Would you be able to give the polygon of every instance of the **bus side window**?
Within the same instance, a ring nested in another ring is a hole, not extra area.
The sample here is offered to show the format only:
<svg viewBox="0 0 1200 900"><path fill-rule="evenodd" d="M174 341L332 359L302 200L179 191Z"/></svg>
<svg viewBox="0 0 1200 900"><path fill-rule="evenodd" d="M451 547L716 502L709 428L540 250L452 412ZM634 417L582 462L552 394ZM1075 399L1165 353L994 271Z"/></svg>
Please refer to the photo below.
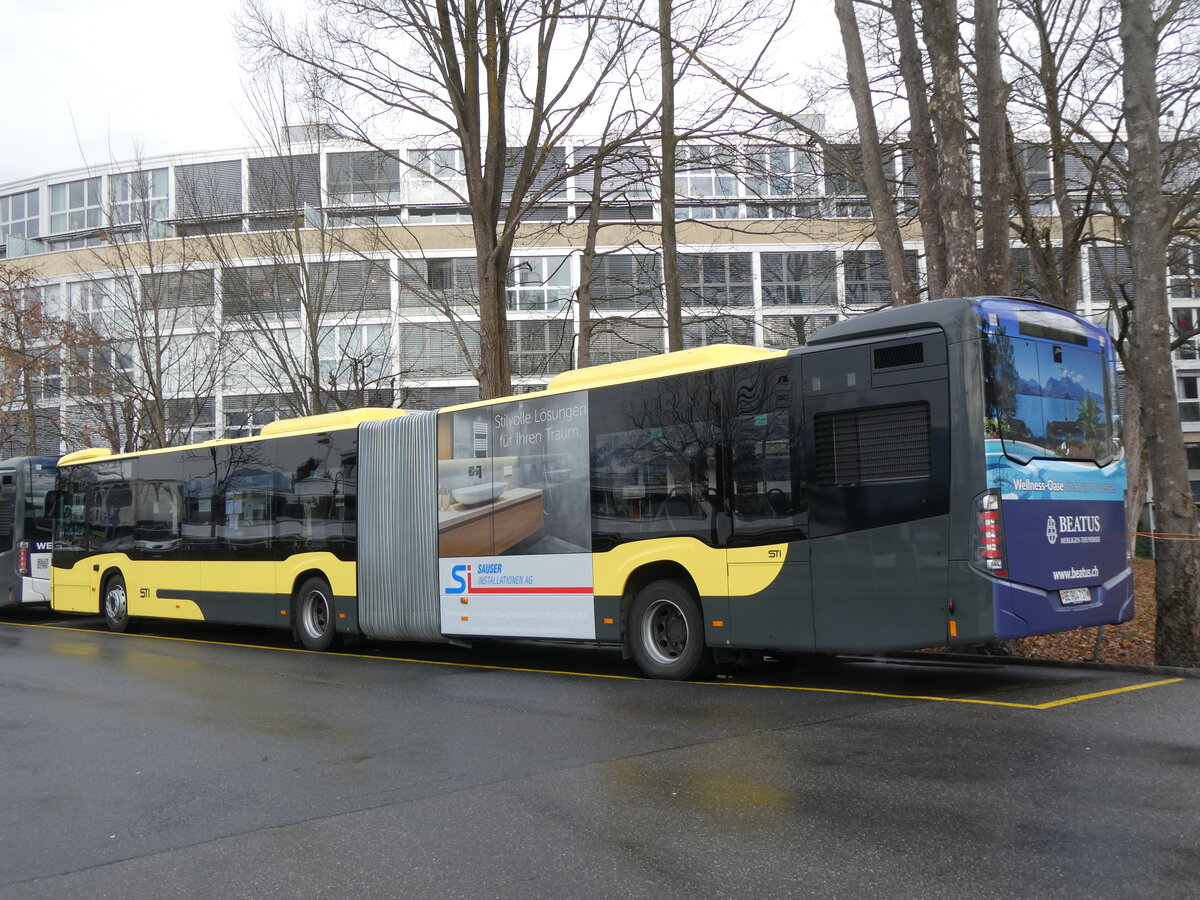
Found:
<svg viewBox="0 0 1200 900"><path fill-rule="evenodd" d="M804 537L803 520L805 511L802 448L794 410L800 400L794 398L786 360L776 364L741 367L733 372L733 404L728 430L731 458L731 510L733 518L732 545L742 546Z"/></svg>
<svg viewBox="0 0 1200 900"><path fill-rule="evenodd" d="M689 536L716 545L716 512L722 508L720 402L710 373L696 373L601 389L592 393L591 424L592 434L590 463L593 549L603 551L624 541L665 536Z"/></svg>

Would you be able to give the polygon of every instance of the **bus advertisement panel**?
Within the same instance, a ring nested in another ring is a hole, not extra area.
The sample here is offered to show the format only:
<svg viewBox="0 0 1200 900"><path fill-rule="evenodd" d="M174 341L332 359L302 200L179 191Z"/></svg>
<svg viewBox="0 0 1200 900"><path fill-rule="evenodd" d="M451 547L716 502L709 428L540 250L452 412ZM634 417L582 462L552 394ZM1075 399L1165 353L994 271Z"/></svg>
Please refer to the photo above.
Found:
<svg viewBox="0 0 1200 900"><path fill-rule="evenodd" d="M588 393L577 393L543 396L441 414L438 423L438 527L441 624L443 634L536 637L594 640L595 636L588 484Z"/></svg>
<svg viewBox="0 0 1200 900"><path fill-rule="evenodd" d="M1009 591L997 610L998 638L1049 630L1067 609L1086 621L1089 606L1100 612L1115 593L1129 593L1129 570L1125 554L1113 550L1125 546L1125 470L1119 439L1115 397L1115 370L1111 341L1103 331L1060 313L995 301L980 304L985 316L987 414L986 441L988 488L1000 497L999 517L1005 539L1005 566L995 573L1018 585L1039 589L1054 602L1038 602L1029 591Z"/></svg>

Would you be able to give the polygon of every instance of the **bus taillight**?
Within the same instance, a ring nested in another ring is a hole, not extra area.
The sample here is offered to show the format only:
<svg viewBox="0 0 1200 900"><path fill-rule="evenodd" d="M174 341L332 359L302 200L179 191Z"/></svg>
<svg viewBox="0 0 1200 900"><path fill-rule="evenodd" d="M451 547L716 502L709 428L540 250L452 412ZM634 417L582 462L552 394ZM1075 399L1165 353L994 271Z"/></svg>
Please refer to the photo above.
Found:
<svg viewBox="0 0 1200 900"><path fill-rule="evenodd" d="M17 564L18 574L22 576L30 576L30 563L29 542L23 541L18 544L18 555Z"/></svg>
<svg viewBox="0 0 1200 900"><path fill-rule="evenodd" d="M1000 509L1000 497L998 492L990 491L979 496L976 500L973 558L976 566L992 574L1003 576L1007 575L1004 557L1004 543Z"/></svg>

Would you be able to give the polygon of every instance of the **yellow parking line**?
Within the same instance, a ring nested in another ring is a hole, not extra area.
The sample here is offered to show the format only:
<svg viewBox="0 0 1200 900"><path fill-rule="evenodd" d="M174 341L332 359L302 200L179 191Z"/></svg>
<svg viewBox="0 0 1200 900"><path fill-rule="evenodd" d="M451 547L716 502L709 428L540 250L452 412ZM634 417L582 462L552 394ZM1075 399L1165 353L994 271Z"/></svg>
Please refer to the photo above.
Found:
<svg viewBox="0 0 1200 900"><path fill-rule="evenodd" d="M691 684L741 688L833 694L999 707L1034 710L1045 710L1093 699L1177 683L1185 680L1178 677L1069 697L1038 704L1031 704L963 697L945 697L805 686L749 683L726 680L687 682ZM641 676L596 673L447 661L342 652L337 652L336 657L402 662L416 664L493 671L571 676L614 680L645 681ZM64 630L78 633L82 630L119 637L175 641L241 648L272 650L300 653L319 653L298 647L283 647L207 640L198 638L91 631L70 626L9 622L0 622L0 625Z"/></svg>
<svg viewBox="0 0 1200 900"><path fill-rule="evenodd" d="M704 682L739 687L868 696L892 699L913 700L1002 707L1035 710L1049 709L1100 697L1113 695L1180 682L1183 678L1173 678L1153 682L1075 696L1039 704L1030 704L962 697L943 697L924 695L915 695L787 685L774 685L726 682Z"/></svg>

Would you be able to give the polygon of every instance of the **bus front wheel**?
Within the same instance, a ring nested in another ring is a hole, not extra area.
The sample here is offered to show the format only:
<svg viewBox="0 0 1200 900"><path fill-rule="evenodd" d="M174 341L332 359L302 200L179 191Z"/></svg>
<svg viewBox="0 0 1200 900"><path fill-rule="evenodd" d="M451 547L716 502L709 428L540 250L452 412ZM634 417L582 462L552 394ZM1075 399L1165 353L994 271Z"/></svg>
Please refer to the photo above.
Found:
<svg viewBox="0 0 1200 900"><path fill-rule="evenodd" d="M296 605L296 625L299 638L304 648L314 651L324 651L332 646L336 638L334 604L331 590L325 579L314 577L306 580L298 591Z"/></svg>
<svg viewBox="0 0 1200 900"><path fill-rule="evenodd" d="M129 626L129 614L126 588L123 578L120 574L116 574L107 579L103 591L101 605L101 612L104 616L109 630L118 633L125 633Z"/></svg>
<svg viewBox="0 0 1200 900"><path fill-rule="evenodd" d="M646 585L634 598L629 617L629 633L630 651L639 668L647 677L680 680L709 675L713 666L713 655L705 645L703 620L699 601L691 591L675 581L659 580Z"/></svg>

